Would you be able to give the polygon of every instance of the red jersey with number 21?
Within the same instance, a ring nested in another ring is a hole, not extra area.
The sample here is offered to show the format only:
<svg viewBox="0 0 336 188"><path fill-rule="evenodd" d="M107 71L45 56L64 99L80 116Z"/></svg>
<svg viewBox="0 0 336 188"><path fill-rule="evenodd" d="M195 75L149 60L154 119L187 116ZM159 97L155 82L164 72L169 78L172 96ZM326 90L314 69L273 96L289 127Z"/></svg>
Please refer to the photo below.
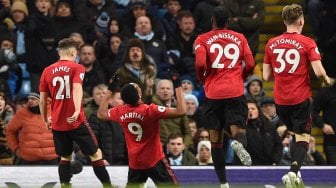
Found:
<svg viewBox="0 0 336 188"><path fill-rule="evenodd" d="M73 83L78 83L82 84L85 72L85 70L83 66L74 62L61 60L45 68L43 72L40 80L40 84L39 88L40 92L45 92L49 93L52 100L51 106L52 112L52 129L59 131L64 131L76 129L80 125L86 120L82 106L79 116L76 121L70 124L66 121L67 117L71 117L75 111L73 99L73 95L72 91Z"/></svg>
<svg viewBox="0 0 336 188"><path fill-rule="evenodd" d="M321 58L316 44L313 39L297 33L288 33L286 32L281 35L270 39L266 44L265 51L264 63L271 65L274 77L274 96L276 104L285 105L293 105L301 103L311 96L311 92L309 72L310 68L310 62L322 59Z"/></svg>
<svg viewBox="0 0 336 188"><path fill-rule="evenodd" d="M244 91L243 68L248 73L252 71L255 65L251 50L245 37L240 33L231 30L223 29L215 29L213 30L198 36L194 44L196 59L196 71L197 77L205 82L205 89L206 97L212 99L224 99L238 97L243 95Z"/></svg>
<svg viewBox="0 0 336 188"><path fill-rule="evenodd" d="M117 122L122 126L125 136L126 143L128 151L129 162L129 166L133 169L147 169L153 167L159 161L165 157L160 140L160 127L159 120L166 117L169 109L166 107L153 104L149 105L145 104L141 104L137 106L123 105L114 107L108 110L108 115L110 119Z"/></svg>

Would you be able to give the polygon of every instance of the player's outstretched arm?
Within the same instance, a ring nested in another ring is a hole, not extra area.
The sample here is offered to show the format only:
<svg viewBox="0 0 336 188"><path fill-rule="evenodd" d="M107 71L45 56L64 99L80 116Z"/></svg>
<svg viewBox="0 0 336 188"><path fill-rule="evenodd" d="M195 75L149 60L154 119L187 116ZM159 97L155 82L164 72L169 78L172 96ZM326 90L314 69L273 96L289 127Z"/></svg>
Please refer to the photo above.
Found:
<svg viewBox="0 0 336 188"><path fill-rule="evenodd" d="M172 74L172 79L173 85L175 89L176 96L177 102L177 107L175 108L170 108L168 114L168 118L174 118L181 117L185 115L186 115L186 104L183 91L181 85L181 80L178 74Z"/></svg>
<svg viewBox="0 0 336 188"><path fill-rule="evenodd" d="M112 94L113 93L109 90L107 90L105 95L99 106L97 113L97 117L102 120L107 120L109 119L108 114L108 107L109 99L111 98Z"/></svg>
<svg viewBox="0 0 336 188"><path fill-rule="evenodd" d="M321 80L327 85L330 85L330 79L327 75L325 70L320 60L315 60L317 61L312 61L311 64L314 72L317 77Z"/></svg>

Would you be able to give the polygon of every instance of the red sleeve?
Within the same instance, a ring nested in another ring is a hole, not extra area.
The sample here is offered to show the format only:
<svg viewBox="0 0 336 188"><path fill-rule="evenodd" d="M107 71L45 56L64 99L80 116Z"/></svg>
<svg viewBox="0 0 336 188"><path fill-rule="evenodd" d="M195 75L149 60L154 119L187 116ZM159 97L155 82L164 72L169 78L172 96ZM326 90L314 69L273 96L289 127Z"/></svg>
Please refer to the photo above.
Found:
<svg viewBox="0 0 336 188"><path fill-rule="evenodd" d="M85 69L82 65L78 65L80 66L75 67L75 70L73 79L73 83L80 83L82 84L84 77L85 73Z"/></svg>
<svg viewBox="0 0 336 188"><path fill-rule="evenodd" d="M199 40L196 40L195 45L195 59L196 57L195 64L195 69L197 77L201 83L204 83L205 76L206 70L206 52L206 48L197 41Z"/></svg>
<svg viewBox="0 0 336 188"><path fill-rule="evenodd" d="M246 38L244 41L244 59L243 59L245 63L245 66L243 72L243 78L246 78L253 70L255 66L255 61L252 53L249 47Z"/></svg>

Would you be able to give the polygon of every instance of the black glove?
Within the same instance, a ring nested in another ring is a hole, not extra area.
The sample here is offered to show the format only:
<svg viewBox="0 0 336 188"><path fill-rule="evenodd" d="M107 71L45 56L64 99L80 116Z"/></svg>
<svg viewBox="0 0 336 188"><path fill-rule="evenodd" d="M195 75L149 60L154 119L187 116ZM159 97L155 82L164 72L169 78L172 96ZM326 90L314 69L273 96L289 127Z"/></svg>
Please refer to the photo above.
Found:
<svg viewBox="0 0 336 188"><path fill-rule="evenodd" d="M112 76L110 80L110 82L108 86L108 90L109 90L113 92L115 91L115 90L119 85L119 78L116 74Z"/></svg>
<svg viewBox="0 0 336 188"><path fill-rule="evenodd" d="M181 84L181 79L179 74L175 73L172 73L169 69L167 70L170 76L173 83L174 88L176 88L180 87L182 83Z"/></svg>

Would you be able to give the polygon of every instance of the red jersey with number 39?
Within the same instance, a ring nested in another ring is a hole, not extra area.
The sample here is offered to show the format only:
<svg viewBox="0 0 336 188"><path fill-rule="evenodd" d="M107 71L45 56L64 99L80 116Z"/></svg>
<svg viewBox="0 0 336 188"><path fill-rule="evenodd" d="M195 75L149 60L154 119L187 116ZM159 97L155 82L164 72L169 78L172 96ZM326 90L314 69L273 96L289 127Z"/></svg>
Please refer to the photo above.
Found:
<svg viewBox="0 0 336 188"><path fill-rule="evenodd" d="M166 107L153 104L149 105L145 104L141 104L135 107L128 105L117 106L108 110L108 115L110 119L117 122L122 126L125 136L126 143L128 151L129 162L129 166L133 169L147 169L153 167L159 161L165 157L160 140L160 127L159 120L166 117L169 109Z"/></svg>
<svg viewBox="0 0 336 188"><path fill-rule="evenodd" d="M52 100L51 105L52 113L51 111L52 119L52 129L59 131L64 131L76 129L80 125L86 120L82 106L79 116L76 121L70 124L67 121L67 117L71 117L75 111L73 99L73 95L72 91L73 83L78 83L82 84L85 72L85 70L83 66L74 62L61 60L45 68L43 72L40 80L40 84L39 88L40 92L48 92Z"/></svg>
<svg viewBox="0 0 336 188"><path fill-rule="evenodd" d="M243 68L248 73L252 71L255 65L252 53L249 47L246 39L242 34L226 29L216 29L200 35L199 35L195 41L194 46L196 58L196 72L197 76L200 80L204 80L205 91L207 98L216 99L223 99L237 97L243 95L244 91Z"/></svg>
<svg viewBox="0 0 336 188"><path fill-rule="evenodd" d="M310 62L322 59L321 58L316 44L313 39L297 33L288 33L286 32L281 35L270 39L266 44L265 51L264 63L271 65L274 77L274 96L276 104L285 105L293 105L301 103L311 96L311 92L309 72L310 68Z"/></svg>

